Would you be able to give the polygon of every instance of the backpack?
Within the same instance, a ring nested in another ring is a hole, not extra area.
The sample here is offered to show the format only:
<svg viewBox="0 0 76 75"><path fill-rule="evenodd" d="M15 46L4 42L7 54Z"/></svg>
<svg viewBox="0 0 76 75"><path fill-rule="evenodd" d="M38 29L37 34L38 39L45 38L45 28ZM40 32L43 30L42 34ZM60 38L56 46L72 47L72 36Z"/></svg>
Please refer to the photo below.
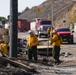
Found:
<svg viewBox="0 0 76 75"><path fill-rule="evenodd" d="M57 37L58 35L58 41L59 39L61 44L62 43L62 39L60 35L58 33Z"/></svg>
<svg viewBox="0 0 76 75"><path fill-rule="evenodd" d="M55 42L59 40L60 40L60 43L62 43L62 40L60 35L58 34L57 33L58 39L53 42Z"/></svg>
<svg viewBox="0 0 76 75"><path fill-rule="evenodd" d="M50 43L53 44L51 43L58 41L59 39L61 44L62 43L62 39L60 35L58 34L57 33L58 39Z"/></svg>

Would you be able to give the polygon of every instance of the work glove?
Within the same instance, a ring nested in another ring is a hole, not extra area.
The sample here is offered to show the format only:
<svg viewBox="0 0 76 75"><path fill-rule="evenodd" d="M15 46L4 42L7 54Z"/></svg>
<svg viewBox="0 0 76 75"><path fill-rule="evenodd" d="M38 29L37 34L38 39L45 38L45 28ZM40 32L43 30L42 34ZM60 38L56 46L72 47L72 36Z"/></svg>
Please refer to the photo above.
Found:
<svg viewBox="0 0 76 75"><path fill-rule="evenodd" d="M33 46L29 46L28 49L31 49L32 47Z"/></svg>

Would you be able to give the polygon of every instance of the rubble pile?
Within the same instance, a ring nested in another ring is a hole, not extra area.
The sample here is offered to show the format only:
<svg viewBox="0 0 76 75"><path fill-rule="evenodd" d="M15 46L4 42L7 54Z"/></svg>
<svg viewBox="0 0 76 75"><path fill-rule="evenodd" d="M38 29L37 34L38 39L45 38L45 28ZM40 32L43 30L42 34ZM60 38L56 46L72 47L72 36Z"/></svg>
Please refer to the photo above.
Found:
<svg viewBox="0 0 76 75"><path fill-rule="evenodd" d="M4 67L1 67L0 70L0 75L31 75L33 73L28 72L25 70L20 68L12 67L8 68Z"/></svg>

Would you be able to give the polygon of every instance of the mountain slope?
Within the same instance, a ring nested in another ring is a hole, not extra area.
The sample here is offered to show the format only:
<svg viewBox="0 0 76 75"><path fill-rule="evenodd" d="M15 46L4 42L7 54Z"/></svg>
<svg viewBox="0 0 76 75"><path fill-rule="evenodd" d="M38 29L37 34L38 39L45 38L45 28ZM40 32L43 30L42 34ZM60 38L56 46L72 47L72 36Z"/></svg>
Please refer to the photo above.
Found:
<svg viewBox="0 0 76 75"><path fill-rule="evenodd" d="M52 14L53 12L53 17L54 21L55 21L60 18L64 17L65 16L63 15L71 9L71 7L76 3L71 0L47 0L38 6L33 7L30 9L24 12L20 15L19 16L18 18L21 19L27 19L28 21L32 21L33 19L37 17L38 18L47 18L49 16L52 20ZM33 11L37 9L37 7L41 9L39 10L43 10L45 12L38 12L40 13ZM52 12L52 10L53 10L53 11Z"/></svg>

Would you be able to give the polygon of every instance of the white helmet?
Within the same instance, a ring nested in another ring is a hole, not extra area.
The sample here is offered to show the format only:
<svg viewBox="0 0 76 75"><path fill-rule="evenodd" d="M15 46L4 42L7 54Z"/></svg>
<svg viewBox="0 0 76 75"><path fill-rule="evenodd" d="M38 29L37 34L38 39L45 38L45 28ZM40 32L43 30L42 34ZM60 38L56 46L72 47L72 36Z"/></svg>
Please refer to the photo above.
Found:
<svg viewBox="0 0 76 75"><path fill-rule="evenodd" d="M34 33L32 30L29 30L28 34L29 32L29 34Z"/></svg>

